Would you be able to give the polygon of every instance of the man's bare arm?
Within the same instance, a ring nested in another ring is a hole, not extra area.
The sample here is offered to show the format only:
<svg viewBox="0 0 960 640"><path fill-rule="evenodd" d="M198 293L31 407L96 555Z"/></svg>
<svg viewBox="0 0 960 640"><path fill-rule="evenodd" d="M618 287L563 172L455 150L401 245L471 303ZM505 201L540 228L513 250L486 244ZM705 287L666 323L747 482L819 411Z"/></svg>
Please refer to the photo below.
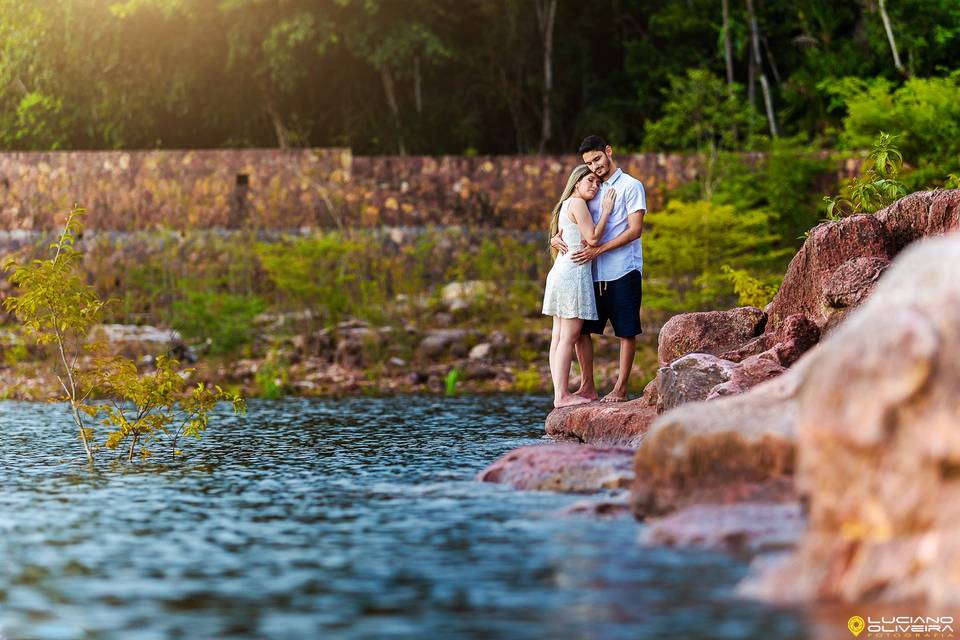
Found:
<svg viewBox="0 0 960 640"><path fill-rule="evenodd" d="M643 219L646 210L641 209L630 214L627 219L628 223L628 228L614 238L604 244L594 247L587 246L583 249L572 254L571 258L575 263L580 264L591 261L602 253L616 249L629 243L641 237L642 233Z"/></svg>

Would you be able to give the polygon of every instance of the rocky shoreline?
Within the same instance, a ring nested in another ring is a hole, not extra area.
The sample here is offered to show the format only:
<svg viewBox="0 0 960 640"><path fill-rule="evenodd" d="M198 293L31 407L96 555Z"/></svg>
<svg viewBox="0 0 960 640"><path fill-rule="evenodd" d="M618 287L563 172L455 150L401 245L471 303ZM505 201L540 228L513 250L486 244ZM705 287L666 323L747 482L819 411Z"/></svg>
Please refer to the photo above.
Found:
<svg viewBox="0 0 960 640"><path fill-rule="evenodd" d="M688 314L672 318L659 333L657 376L639 399L613 407L597 403L554 411L545 421L546 434L556 442L511 451L478 475L478 480L507 483L522 489L569 491L594 496L573 512L600 515L630 512L643 523L644 544L708 547L744 553L754 558L751 573L737 588L740 595L780 604L869 603L879 612L899 603L912 603L917 614L943 614L960 604L960 290L960 191L931 191L912 194L876 214L855 216L817 226L790 264L783 284L768 307ZM826 638L841 634L831 621Z"/></svg>

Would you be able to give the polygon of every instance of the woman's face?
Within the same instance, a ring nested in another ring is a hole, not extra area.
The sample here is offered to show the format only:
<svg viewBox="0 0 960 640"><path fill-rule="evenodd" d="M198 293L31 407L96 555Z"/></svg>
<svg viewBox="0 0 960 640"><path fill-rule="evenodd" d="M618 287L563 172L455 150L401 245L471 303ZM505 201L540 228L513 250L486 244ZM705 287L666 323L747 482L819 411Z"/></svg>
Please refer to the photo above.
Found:
<svg viewBox="0 0 960 640"><path fill-rule="evenodd" d="M596 196L600 187L600 180L594 173L588 173L577 182L576 191L579 191L581 197L586 200L589 200Z"/></svg>

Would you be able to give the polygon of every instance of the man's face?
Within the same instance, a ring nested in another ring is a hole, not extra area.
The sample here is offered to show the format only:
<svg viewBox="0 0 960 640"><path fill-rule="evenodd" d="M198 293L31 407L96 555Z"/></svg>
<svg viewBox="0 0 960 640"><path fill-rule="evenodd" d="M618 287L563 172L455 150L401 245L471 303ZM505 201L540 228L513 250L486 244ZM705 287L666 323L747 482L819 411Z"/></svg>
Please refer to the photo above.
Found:
<svg viewBox="0 0 960 640"><path fill-rule="evenodd" d="M602 179L606 178L609 173L612 160L612 148L608 145L604 151L591 150L582 154L582 160L596 176Z"/></svg>

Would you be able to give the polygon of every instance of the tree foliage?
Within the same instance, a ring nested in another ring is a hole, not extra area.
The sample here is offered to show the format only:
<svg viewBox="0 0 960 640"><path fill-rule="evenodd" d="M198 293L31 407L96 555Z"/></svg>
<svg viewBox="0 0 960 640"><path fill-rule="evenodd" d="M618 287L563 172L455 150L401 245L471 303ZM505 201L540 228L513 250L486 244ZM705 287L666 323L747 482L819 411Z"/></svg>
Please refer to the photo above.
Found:
<svg viewBox="0 0 960 640"><path fill-rule="evenodd" d="M362 153L528 152L538 148L544 112L544 36L535 3L516 0L473 2L421 0L0 0L0 144L11 149L347 145ZM758 86L760 69L769 80L773 110L782 135L855 141L842 121L849 106L832 91L844 78L881 79L892 96L904 85L922 105L932 82L953 70L960 36L960 9L954 0L904 0L887 4L890 23L906 76L895 68L877 2L836 3L830 0L768 0L754 2L761 64L751 70L752 39L745 3L730 2L729 33L735 88L712 81L726 75L720 1L712 0L599 0L593 4L559 3L553 32L552 75L547 97L552 121L548 151L570 151L586 133L603 132L624 149L664 142L672 148L696 149L703 136L667 125L677 114L663 94L696 70L694 94L708 98L694 107L726 110L733 121L746 111L763 112ZM924 146L929 137L904 138L905 156ZM645 140L645 122L662 124ZM748 141L748 126L736 135ZM901 132L884 122L883 131Z"/></svg>
<svg viewBox="0 0 960 640"><path fill-rule="evenodd" d="M100 345L88 339L91 329L101 318L105 305L80 269L81 253L73 247L75 239L82 228L83 209L76 208L68 215L63 231L51 247L52 257L21 264L11 259L4 265L19 293L4 299L4 307L20 319L23 331L39 345L49 345L55 353L54 367L89 463L93 464L98 449L95 422L108 429L103 447L111 450L127 443L129 461L138 453L144 458L150 455L149 443L162 440L169 444L172 453L178 454L178 444L183 436L200 437L208 424L209 414L219 401L230 401L236 413L245 410L243 399L218 387L210 388L200 382L188 391L186 381L192 370L181 371L177 361L164 355L159 356L152 372L141 372L133 361L123 357L100 356Z"/></svg>

